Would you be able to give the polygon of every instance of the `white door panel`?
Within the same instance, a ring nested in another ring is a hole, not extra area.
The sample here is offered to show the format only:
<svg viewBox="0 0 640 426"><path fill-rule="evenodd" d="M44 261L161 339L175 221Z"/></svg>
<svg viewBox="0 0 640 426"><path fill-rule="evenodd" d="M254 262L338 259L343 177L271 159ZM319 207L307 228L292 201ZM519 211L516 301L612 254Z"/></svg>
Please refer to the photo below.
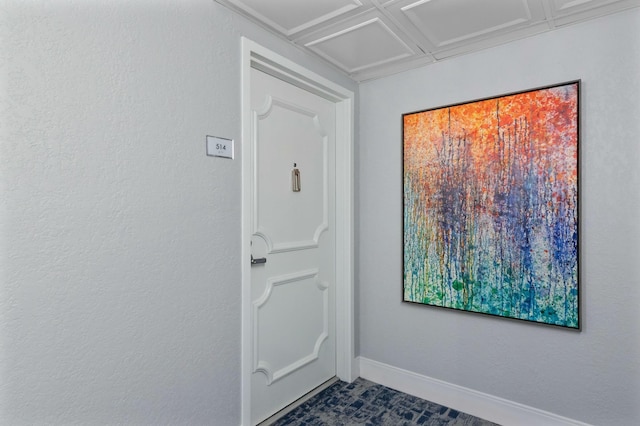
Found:
<svg viewBox="0 0 640 426"><path fill-rule="evenodd" d="M292 372L317 359L321 346L329 336L328 283L320 281L318 277L319 270L315 269L269 278L265 291L261 297L253 302L254 326L255 370L263 372L266 376L268 385ZM300 319L296 324L284 324L280 321L282 317ZM290 303L293 299L297 303Z"/></svg>
<svg viewBox="0 0 640 426"><path fill-rule="evenodd" d="M252 194L252 254L254 258L266 258L266 263L252 265L251 272L252 358L251 397L252 424L258 423L332 377L336 375L335 316L335 103L252 68L251 108L253 113L252 140L253 187ZM301 189L298 193L292 190L292 169L299 169Z"/></svg>
<svg viewBox="0 0 640 426"><path fill-rule="evenodd" d="M269 253L274 252L317 247L320 234L328 228L328 193L328 138L325 127L333 123L321 122L317 114L311 110L304 109L294 103L267 96L261 109L254 113L254 122L260 142L256 146L257 156L260 160L256 175L256 195L255 233L266 239ZM289 183L294 163L300 171L304 189L298 193L292 191ZM296 220L292 221L290 215L282 214L283 206L296 211Z"/></svg>

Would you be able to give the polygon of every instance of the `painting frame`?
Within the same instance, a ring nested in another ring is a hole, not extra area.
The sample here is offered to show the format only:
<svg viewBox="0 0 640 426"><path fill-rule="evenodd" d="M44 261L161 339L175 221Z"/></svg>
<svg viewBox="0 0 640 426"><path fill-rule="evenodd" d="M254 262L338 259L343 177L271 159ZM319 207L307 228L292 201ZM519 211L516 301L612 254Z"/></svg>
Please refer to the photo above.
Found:
<svg viewBox="0 0 640 426"><path fill-rule="evenodd" d="M489 97L410 112L402 114L403 262L402 302L474 313L581 331L579 223L580 155L580 97L582 81L578 79Z"/></svg>

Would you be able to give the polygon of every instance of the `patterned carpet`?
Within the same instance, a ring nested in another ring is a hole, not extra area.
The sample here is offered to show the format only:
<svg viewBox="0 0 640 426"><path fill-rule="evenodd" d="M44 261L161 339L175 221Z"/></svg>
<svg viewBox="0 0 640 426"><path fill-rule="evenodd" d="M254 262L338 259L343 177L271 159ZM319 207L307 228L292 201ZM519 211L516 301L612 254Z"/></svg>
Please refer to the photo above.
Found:
<svg viewBox="0 0 640 426"><path fill-rule="evenodd" d="M272 424L276 426L292 425L297 426L334 426L361 425L372 426L377 425L394 426L409 425L434 426L495 426L496 424L472 416L359 378L351 384L338 381L326 389L288 413Z"/></svg>

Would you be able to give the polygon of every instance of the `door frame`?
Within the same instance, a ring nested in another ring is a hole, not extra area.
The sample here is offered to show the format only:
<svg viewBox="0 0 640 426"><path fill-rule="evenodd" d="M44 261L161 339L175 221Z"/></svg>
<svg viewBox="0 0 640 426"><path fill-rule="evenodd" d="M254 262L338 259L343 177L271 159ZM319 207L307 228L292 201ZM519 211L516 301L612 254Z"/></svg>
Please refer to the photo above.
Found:
<svg viewBox="0 0 640 426"><path fill-rule="evenodd" d="M252 152L251 71L252 67L336 103L336 182L340 184L335 187L336 245L336 376L342 380L350 383L357 378L355 358L354 323L354 125L354 93L339 85L279 55L243 36L241 42L242 55L241 76L242 99L241 103L242 139L241 148L242 184L241 275L242 297L241 329L242 335L241 385L242 425L251 425L251 381L252 369L251 334L251 268L250 264L251 248L251 234Z"/></svg>

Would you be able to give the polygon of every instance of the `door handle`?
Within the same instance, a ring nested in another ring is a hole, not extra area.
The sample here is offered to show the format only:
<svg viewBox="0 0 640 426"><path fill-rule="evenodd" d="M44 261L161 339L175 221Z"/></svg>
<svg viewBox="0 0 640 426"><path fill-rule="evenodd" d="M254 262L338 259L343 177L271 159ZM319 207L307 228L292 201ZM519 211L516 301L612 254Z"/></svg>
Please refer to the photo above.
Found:
<svg viewBox="0 0 640 426"><path fill-rule="evenodd" d="M254 258L252 254L251 257L251 265L264 264L268 261L267 260L265 257L261 258Z"/></svg>

